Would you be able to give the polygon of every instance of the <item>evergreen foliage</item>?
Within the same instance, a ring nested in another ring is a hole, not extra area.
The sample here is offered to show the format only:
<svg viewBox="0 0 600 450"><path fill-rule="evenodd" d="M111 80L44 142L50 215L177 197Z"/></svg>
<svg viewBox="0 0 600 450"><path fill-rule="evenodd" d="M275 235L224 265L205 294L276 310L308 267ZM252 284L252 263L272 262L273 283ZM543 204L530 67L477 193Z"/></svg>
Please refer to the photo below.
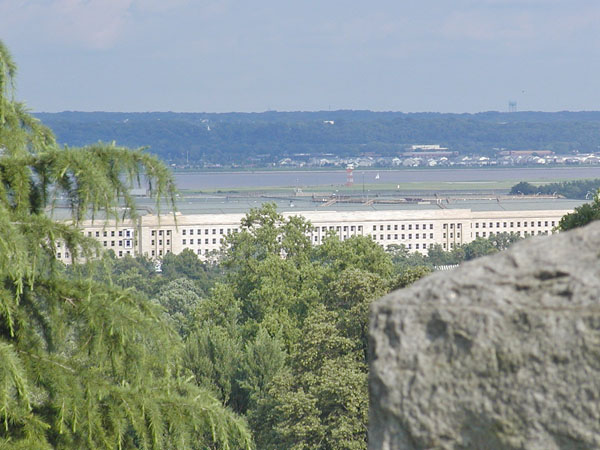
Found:
<svg viewBox="0 0 600 450"><path fill-rule="evenodd" d="M16 68L6 47L0 43L0 427L0 448L46 449L57 448L248 448L252 443L244 421L230 412L206 389L189 382L181 366L181 341L163 319L161 309L130 289L123 289L110 281L78 276L77 269L67 273L55 259L56 242L63 241L76 261L94 256L98 250L96 242L82 235L76 224L89 215L119 219L135 215L135 206L128 190L132 182L145 179L157 199L173 200L175 189L169 170L156 158L139 149L133 151L110 144L97 144L83 148L58 148L51 132L28 114L24 105L13 100L13 87ZM70 224L54 222L48 214L53 204L59 197L67 200L73 217Z"/></svg>

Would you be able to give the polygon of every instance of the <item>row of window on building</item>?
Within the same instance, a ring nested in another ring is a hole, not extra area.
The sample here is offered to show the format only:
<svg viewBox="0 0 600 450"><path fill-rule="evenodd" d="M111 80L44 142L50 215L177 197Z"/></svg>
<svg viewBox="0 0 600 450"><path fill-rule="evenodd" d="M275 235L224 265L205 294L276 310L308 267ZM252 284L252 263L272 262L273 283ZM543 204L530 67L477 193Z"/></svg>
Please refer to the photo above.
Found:
<svg viewBox="0 0 600 450"><path fill-rule="evenodd" d="M122 250L118 250L117 254L120 258L126 255L131 255L131 250L125 250L127 251ZM56 254L57 259L63 259L63 255L62 251L58 251ZM64 259L70 259L70 254L67 250L64 253Z"/></svg>
<svg viewBox="0 0 600 450"><path fill-rule="evenodd" d="M217 234L222 235L234 233L240 230L237 228L213 228L197 229L191 228L187 229L182 227L181 232L182 236L191 236L195 234L198 235L208 235L210 234L215 235ZM163 230L152 230L151 235L155 236L158 231L158 236L163 235ZM165 230L169 236L171 234L171 230Z"/></svg>
<svg viewBox="0 0 600 450"><path fill-rule="evenodd" d="M376 224L372 226L373 231L389 231L420 230L418 229L427 230L433 230L434 226L432 223L428 224L411 223L407 224ZM206 229L183 228L180 233L184 236L217 234L224 235L233 232L238 232L240 228L204 228ZM344 232L351 231L363 231L363 225L325 225L321 226L312 227L311 232L344 231ZM152 236L157 234L162 235L164 230L152 230ZM171 235L171 230L165 230L165 234Z"/></svg>
<svg viewBox="0 0 600 450"><path fill-rule="evenodd" d="M164 254L171 253L171 249L167 249L163 251L162 249L157 249L159 250L151 250L150 255L150 256L154 257L159 256L163 256ZM203 255L208 256L210 253L216 251L213 249L207 249L201 250L203 249L197 249L197 253L199 256L205 254Z"/></svg>
<svg viewBox="0 0 600 450"><path fill-rule="evenodd" d="M421 229L424 230L428 229L433 230L434 226L433 224L421 224L417 223L401 224L395 223L397 224L376 224L372 225L372 231L398 231L413 230L417 230ZM330 225L325 226L318 226L312 229L312 233L320 231L322 232L331 231L345 231L343 232L363 231L363 225L346 225L342 226Z"/></svg>
<svg viewBox="0 0 600 450"><path fill-rule="evenodd" d="M515 233L521 237L525 237L539 235L548 235L546 234L553 232L550 230L538 230L537 233L533 230L530 232L521 230L521 231L510 232ZM494 232L490 232L488 233L484 231L485 232L475 232L475 237L491 237L495 234Z"/></svg>
<svg viewBox="0 0 600 450"><path fill-rule="evenodd" d="M397 231L426 229L433 230L434 224L416 223L408 224L376 224L372 226L374 231ZM325 225L312 228L314 242L320 242L319 236L314 234L320 232L324 233L328 231L345 232L355 233L364 231L362 225ZM372 233L371 235L374 240L413 240L413 233L406 233L382 234ZM203 245L202 238L184 238L181 245ZM213 245L220 244L222 240L204 238L204 245ZM235 227L234 229L218 229L220 235L232 232L239 232ZM452 223L443 225L444 229L449 228L461 228L461 223L456 224ZM427 239L427 233L414 233L414 239ZM194 235L194 229L182 229L181 235ZM213 234L217 234L217 229L212 228L212 233L209 233L209 229L204 229L204 234ZM153 237L158 232L159 236L163 234L163 230L154 230L152 233ZM201 234L202 230L197 228L196 234ZM429 233L429 239L433 239L433 233ZM167 235L171 234L170 230L165 230ZM159 246L163 244L162 240L158 240ZM454 239L454 233L450 233L450 237ZM460 239L460 233L456 233L456 237ZM156 244L152 239L152 247ZM342 240L347 236L342 235ZM170 244L168 239L166 245ZM446 238L446 232L443 237Z"/></svg>
<svg viewBox="0 0 600 450"><path fill-rule="evenodd" d="M194 245L202 245L202 238L199 238L195 240L193 239L182 239L182 245ZM211 238L213 239L205 238L204 240L204 244L207 245L214 245L218 243L222 243L223 239L219 239L219 242L217 242L217 238ZM152 245L154 245L154 241L152 241ZM159 243L159 245L163 245L160 242ZM168 246L168 242L167 240L167 244Z"/></svg>
<svg viewBox="0 0 600 450"><path fill-rule="evenodd" d="M449 235L449 239L454 239L456 236L456 239L460 239L461 235L461 233L459 232L450 232ZM443 234L443 238L446 239L448 238L448 233L444 232Z"/></svg>
<svg viewBox="0 0 600 450"><path fill-rule="evenodd" d="M422 226L421 230L426 230L429 225L429 230L433 230L434 226L432 223L428 224L423 224L416 223L414 224L411 223L407 224L389 224L385 225L379 224L379 231L384 231L384 229L391 231L393 226L393 230L396 231L400 230L403 231L406 229L408 230L412 230L414 225L414 230L419 230L421 224ZM373 231L377 231L377 225L373 225Z"/></svg>
<svg viewBox="0 0 600 450"><path fill-rule="evenodd" d="M99 237L125 237L132 238L134 233L130 228L125 230L96 230L95 232L91 231L87 231L87 237L94 237L92 236Z"/></svg>
<svg viewBox="0 0 600 450"><path fill-rule="evenodd" d="M317 233L319 232L324 233L328 231L335 231L339 232L341 231L348 232L362 231L363 229L362 225L357 226L353 225L338 226L332 225L328 225L324 226L319 226L315 227L310 230L313 233Z"/></svg>
<svg viewBox="0 0 600 450"><path fill-rule="evenodd" d="M501 228L501 223L503 228L508 228L510 224L510 228L514 228L516 222L516 227L519 228L521 227L526 228L528 227L528 223L530 223L530 227L535 227L536 221L524 221L522 222L519 221L515 222L513 221L509 222L475 222L475 228L482 228L486 228L486 224L490 224L488 228L494 228L494 223L498 229ZM556 227L556 221L550 221L546 220L542 221L538 220L536 225L539 227L550 227L548 226Z"/></svg>
<svg viewBox="0 0 600 450"><path fill-rule="evenodd" d="M413 239L413 233L406 234L381 234L380 235L374 234L371 235L374 240L377 240L379 235L379 240L397 240L399 239L404 240L408 239L409 241ZM427 239L427 233L414 233L414 239ZM434 235L433 233L429 233L429 239L433 239ZM444 232L444 237L446 237L445 234Z"/></svg>
<svg viewBox="0 0 600 450"><path fill-rule="evenodd" d="M130 238L126 240L120 240L116 241L114 240L108 241L106 240L102 241L104 247L115 247L115 246L128 248L132 248L133 246L133 242Z"/></svg>

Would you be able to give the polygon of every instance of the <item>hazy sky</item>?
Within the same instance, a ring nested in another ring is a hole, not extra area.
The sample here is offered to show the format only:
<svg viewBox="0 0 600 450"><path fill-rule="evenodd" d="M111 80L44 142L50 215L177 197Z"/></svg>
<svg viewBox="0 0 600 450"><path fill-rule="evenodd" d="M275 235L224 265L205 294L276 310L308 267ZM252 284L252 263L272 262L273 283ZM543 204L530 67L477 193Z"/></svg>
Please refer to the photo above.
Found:
<svg viewBox="0 0 600 450"><path fill-rule="evenodd" d="M287 110L368 109L375 110L465 112L507 109L509 99L517 101L519 110L600 110L600 0L396 0L390 1L316 0L0 0L0 39L7 44L19 66L18 95L34 111L91 110L118 111L203 111L209 112Z"/></svg>

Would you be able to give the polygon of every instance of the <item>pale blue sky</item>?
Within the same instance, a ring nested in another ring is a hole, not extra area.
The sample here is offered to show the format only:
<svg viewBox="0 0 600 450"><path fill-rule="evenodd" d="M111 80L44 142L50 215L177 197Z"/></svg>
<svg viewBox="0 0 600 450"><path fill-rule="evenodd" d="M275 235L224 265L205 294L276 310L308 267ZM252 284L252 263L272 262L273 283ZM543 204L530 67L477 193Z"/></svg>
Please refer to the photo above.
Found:
<svg viewBox="0 0 600 450"><path fill-rule="evenodd" d="M242 0L0 0L0 38L9 46L19 66L18 95L34 111L91 110L120 111L239 111L355 109L410 111L471 112L506 109L509 98L518 102L518 110L600 110L600 1L596 0L342 0Z"/></svg>

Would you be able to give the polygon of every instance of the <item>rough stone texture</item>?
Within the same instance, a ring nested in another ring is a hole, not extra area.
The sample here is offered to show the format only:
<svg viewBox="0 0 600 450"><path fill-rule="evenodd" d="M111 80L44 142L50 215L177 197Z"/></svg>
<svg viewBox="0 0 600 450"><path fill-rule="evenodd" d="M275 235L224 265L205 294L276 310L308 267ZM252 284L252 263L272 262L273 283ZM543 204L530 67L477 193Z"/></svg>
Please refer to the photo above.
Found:
<svg viewBox="0 0 600 450"><path fill-rule="evenodd" d="M452 271L436 273L406 289L397 291L378 301L372 306L370 336L370 392L371 398L369 449L598 449L600 443L600 222L582 229L549 237L536 237L517 244L509 251L467 263Z"/></svg>

